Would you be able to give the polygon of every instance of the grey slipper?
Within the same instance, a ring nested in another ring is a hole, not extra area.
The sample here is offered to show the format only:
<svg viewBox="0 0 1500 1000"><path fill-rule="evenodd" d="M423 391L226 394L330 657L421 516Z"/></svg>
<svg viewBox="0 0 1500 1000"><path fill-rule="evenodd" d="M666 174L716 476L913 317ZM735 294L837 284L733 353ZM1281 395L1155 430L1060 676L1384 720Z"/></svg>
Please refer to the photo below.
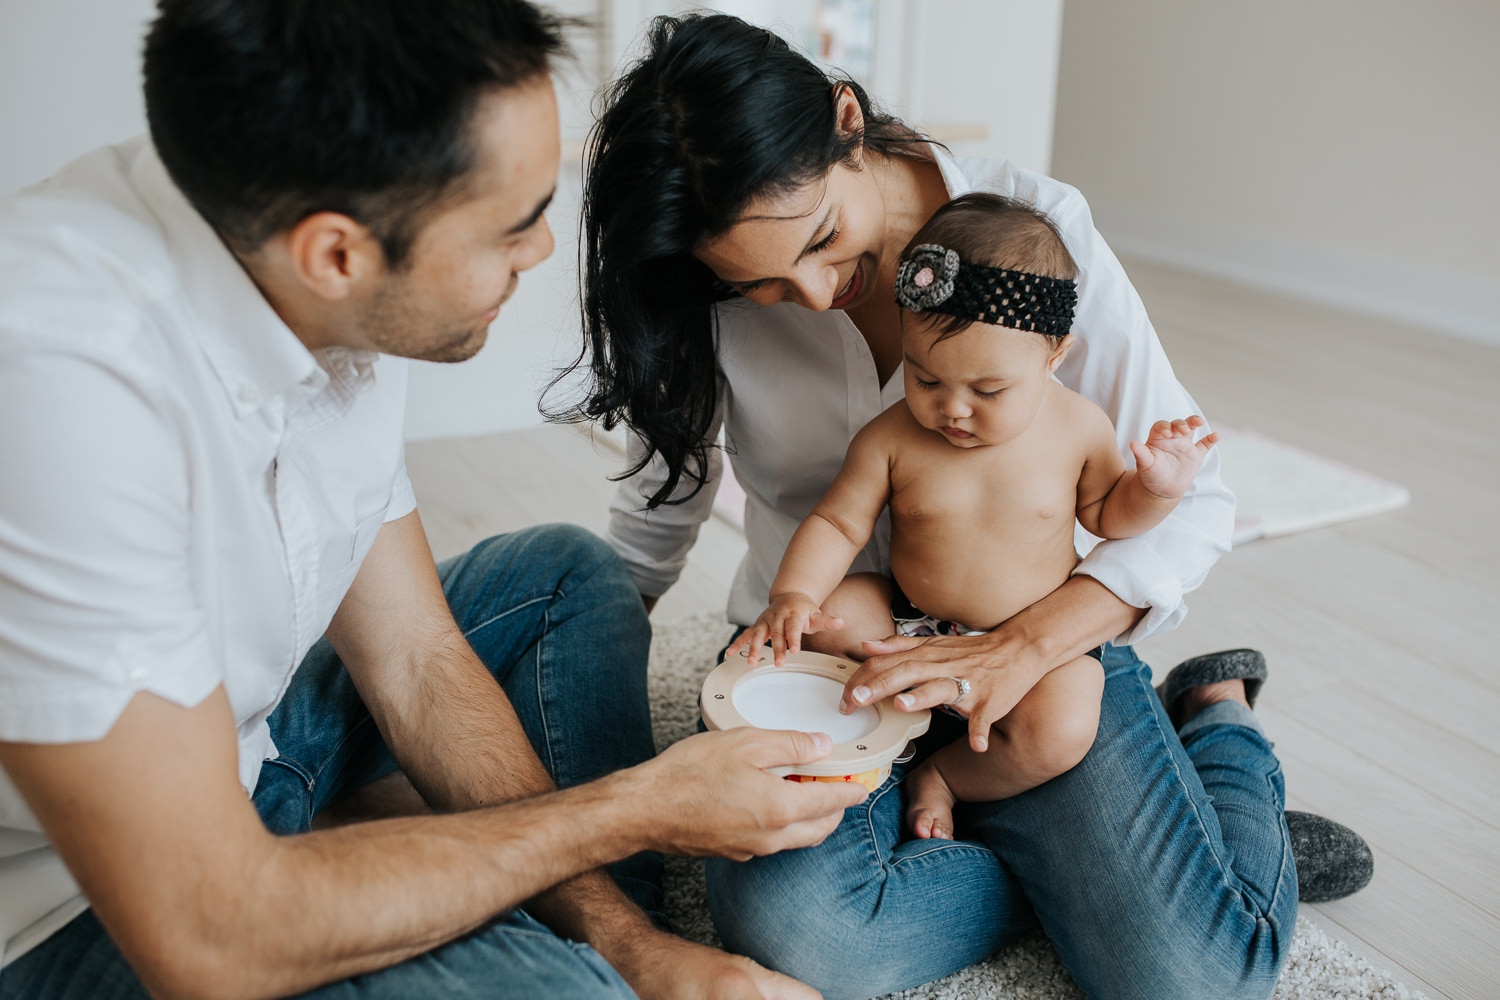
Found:
<svg viewBox="0 0 1500 1000"><path fill-rule="evenodd" d="M1289 810L1285 815L1298 877L1299 902L1325 902L1344 898L1365 887L1373 877L1373 856L1366 842L1351 829L1322 816Z"/></svg>
<svg viewBox="0 0 1500 1000"><path fill-rule="evenodd" d="M1180 699L1188 690L1201 685L1236 679L1244 680L1246 697L1252 709L1267 672L1264 656L1255 649L1239 648L1201 655L1184 661L1172 669L1156 690L1175 728L1182 725Z"/></svg>

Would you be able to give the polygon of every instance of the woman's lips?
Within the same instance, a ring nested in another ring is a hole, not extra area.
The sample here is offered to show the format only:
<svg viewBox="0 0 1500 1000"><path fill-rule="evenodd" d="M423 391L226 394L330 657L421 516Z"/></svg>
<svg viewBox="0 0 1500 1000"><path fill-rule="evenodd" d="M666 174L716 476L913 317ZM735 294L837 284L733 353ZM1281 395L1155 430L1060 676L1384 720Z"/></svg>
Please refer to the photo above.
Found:
<svg viewBox="0 0 1500 1000"><path fill-rule="evenodd" d="M858 295L862 289L863 281L863 273L860 265L857 261L856 267L850 280L844 291L830 303L830 308L842 309L852 302Z"/></svg>

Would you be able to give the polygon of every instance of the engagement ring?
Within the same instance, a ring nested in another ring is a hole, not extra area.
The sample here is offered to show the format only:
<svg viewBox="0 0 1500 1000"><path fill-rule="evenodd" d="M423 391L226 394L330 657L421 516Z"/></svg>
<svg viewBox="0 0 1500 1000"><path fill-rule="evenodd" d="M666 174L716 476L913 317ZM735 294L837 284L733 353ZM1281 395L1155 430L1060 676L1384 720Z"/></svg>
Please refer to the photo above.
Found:
<svg viewBox="0 0 1500 1000"><path fill-rule="evenodd" d="M970 683L967 679L956 677L948 677L955 683L957 690L957 695L952 699L944 704L953 705L963 700L970 693L971 689Z"/></svg>

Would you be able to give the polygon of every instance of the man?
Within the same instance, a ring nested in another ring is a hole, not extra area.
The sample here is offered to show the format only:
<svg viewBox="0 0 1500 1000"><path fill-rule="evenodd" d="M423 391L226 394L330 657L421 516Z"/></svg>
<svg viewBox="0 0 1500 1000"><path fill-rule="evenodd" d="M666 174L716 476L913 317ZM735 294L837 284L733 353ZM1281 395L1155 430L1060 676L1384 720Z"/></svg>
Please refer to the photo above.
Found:
<svg viewBox="0 0 1500 1000"><path fill-rule="evenodd" d="M401 458L405 357L457 362L475 354L518 277L553 249L544 215L558 172L558 120L547 67L562 46L557 21L520 0L323 0L319 3L164 0L146 43L145 86L151 136L93 153L0 207L0 805L0 997L380 997L811 996L801 984L663 932L647 913L659 900L657 850L744 858L822 840L862 788L778 781L762 769L816 759L830 749L826 736L743 732L695 735L652 760L643 671L650 626L619 559L585 531L557 526L496 538L434 570ZM313 830L313 817L336 797L399 767L435 812Z"/></svg>

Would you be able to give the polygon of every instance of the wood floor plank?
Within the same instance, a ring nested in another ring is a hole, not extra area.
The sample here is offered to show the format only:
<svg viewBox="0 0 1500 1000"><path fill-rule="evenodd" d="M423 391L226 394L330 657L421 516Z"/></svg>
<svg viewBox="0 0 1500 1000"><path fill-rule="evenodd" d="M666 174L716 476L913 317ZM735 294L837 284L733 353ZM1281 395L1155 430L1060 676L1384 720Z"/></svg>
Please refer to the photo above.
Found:
<svg viewBox="0 0 1500 1000"><path fill-rule="evenodd" d="M1260 713L1267 732L1275 742L1289 788L1295 787L1300 797L1318 801L1332 817L1361 832L1379 860L1395 856L1435 884L1447 886L1487 916L1475 930L1487 929L1492 938L1500 942L1500 867L1493 864L1493 846L1500 834L1496 827L1440 799L1425 788L1380 767L1344 744L1276 709L1262 708ZM1442 927L1452 916L1446 912L1428 909L1410 916Z"/></svg>

